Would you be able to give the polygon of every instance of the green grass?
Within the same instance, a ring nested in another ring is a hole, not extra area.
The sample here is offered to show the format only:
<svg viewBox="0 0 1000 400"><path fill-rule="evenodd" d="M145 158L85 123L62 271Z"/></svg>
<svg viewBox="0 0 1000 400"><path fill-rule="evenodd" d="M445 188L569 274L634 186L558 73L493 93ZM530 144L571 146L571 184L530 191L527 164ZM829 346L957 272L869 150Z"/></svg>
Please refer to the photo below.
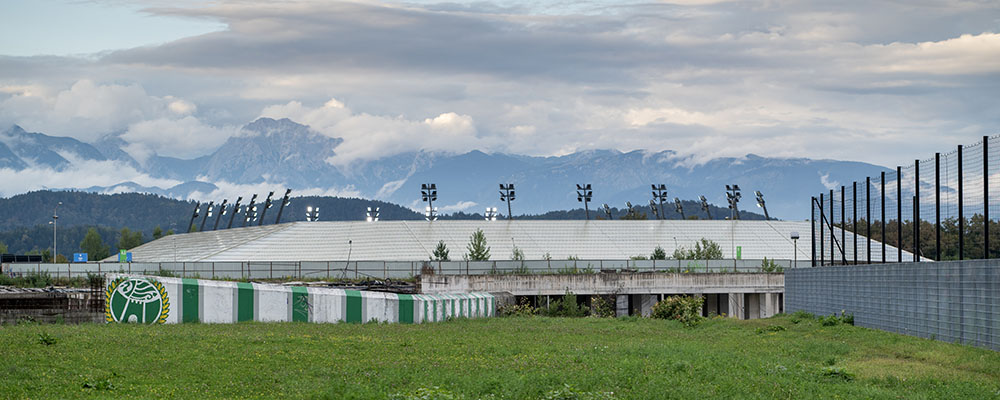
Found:
<svg viewBox="0 0 1000 400"><path fill-rule="evenodd" d="M268 323L160 325L27 325L0 327L0 397L63 398L85 397L142 398L252 398L297 397L344 399L361 398L380 399L424 395L430 398L607 398L630 399L758 398L762 399L845 398L957 398L980 399L1000 398L1000 353L843 325L823 326L815 320L784 316L765 320L743 321L710 319L691 329L673 321L644 319L552 318L535 317L464 320L418 325Z"/></svg>

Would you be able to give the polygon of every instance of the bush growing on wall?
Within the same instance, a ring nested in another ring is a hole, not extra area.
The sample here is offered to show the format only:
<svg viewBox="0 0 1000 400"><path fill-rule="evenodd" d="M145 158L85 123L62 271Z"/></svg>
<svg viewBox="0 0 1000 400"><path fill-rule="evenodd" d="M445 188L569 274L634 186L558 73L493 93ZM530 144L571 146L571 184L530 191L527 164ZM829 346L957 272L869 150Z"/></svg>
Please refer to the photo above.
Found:
<svg viewBox="0 0 1000 400"><path fill-rule="evenodd" d="M761 271L768 273L778 273L783 272L783 267L779 266L773 259L769 259L765 257L764 258L761 265Z"/></svg>
<svg viewBox="0 0 1000 400"><path fill-rule="evenodd" d="M589 314L589 310L587 306L578 304L576 295L568 291L562 298L551 301L547 308L543 307L539 309L542 315L553 317L585 317Z"/></svg>
<svg viewBox="0 0 1000 400"><path fill-rule="evenodd" d="M655 304L652 309L652 317L662 319L671 319L680 321L686 326L690 327L695 325L700 322L702 318L701 313L704 297L675 296L670 296Z"/></svg>
<svg viewBox="0 0 1000 400"><path fill-rule="evenodd" d="M656 246L653 252L650 256L649 258L652 260L665 260L666 258L666 254L664 249L660 246Z"/></svg>
<svg viewBox="0 0 1000 400"><path fill-rule="evenodd" d="M694 249L687 249L682 246L676 249L673 254L673 259L686 260L711 260L722 259L721 247L716 242L703 238L701 240L695 243Z"/></svg>
<svg viewBox="0 0 1000 400"><path fill-rule="evenodd" d="M433 260L438 261L449 261L449 251L445 243L441 240L437 245L432 254L433 256Z"/></svg>

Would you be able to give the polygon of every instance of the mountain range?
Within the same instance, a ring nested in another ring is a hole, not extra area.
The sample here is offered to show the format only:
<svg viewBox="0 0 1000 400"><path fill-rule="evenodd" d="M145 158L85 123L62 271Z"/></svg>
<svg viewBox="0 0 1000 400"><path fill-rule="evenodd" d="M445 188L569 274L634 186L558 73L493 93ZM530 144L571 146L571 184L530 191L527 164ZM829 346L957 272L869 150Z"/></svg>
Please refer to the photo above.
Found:
<svg viewBox="0 0 1000 400"><path fill-rule="evenodd" d="M15 125L0 133L0 168L15 171L41 167L63 172L87 161L113 161L154 177L183 183L168 187L146 186L128 181L106 186L50 188L102 192L145 192L173 198L221 202L222 198L202 198L208 193L234 197L238 194L216 190L233 184L282 189L347 192L359 197L396 203L421 211L420 184L435 183L438 189L437 207L443 212L482 213L485 207L496 207L505 215L507 206L499 201L498 183L515 183L517 197L512 204L513 214L540 214L553 210L566 210L583 206L577 201L576 184L591 184L593 189L592 212L605 203L621 209L628 200L640 206L648 205L651 184L666 184L670 204L674 197L689 201L705 195L710 203L726 207L725 184L738 184L745 194L739 208L746 210L755 208L754 191L762 191L771 217L800 220L809 216L809 197L842 183L847 184L889 169L861 162L796 158L770 158L749 154L743 157L719 158L693 165L674 151L649 152L645 151L589 150L561 156L540 157L476 151L454 154L418 150L338 167L328 163L343 140L316 132L306 126L287 119L261 118L246 125L211 154L191 160L155 155L140 158L128 152L125 141L113 133L93 143L26 131ZM247 199L252 193L238 193Z"/></svg>

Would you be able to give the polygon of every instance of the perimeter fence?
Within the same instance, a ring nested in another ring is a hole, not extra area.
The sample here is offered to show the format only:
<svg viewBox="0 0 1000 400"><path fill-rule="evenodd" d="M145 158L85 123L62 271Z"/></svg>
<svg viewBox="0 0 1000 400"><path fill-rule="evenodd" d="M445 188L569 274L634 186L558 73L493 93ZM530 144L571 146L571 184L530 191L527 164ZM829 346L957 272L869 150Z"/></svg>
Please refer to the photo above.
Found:
<svg viewBox="0 0 1000 400"><path fill-rule="evenodd" d="M85 277L89 274L118 273L147 274L199 278L247 279L295 278L310 279L408 279L426 272L451 275L518 274L579 274L609 271L700 273L745 273L780 272L796 266L794 260L781 260L726 259L722 260L527 260L467 261L284 261L262 262L173 262L151 263L77 263L61 264L27 263L1 264L0 272L12 276L20 276L42 273L55 277ZM807 266L807 262L803 260L798 266Z"/></svg>
<svg viewBox="0 0 1000 400"><path fill-rule="evenodd" d="M881 172L878 176L868 177L812 198L812 266L904 262L979 259L996 258L1000 250L1000 195L1000 136L984 136L982 141L966 146L960 145L949 153L935 153L933 157L916 161L911 165Z"/></svg>

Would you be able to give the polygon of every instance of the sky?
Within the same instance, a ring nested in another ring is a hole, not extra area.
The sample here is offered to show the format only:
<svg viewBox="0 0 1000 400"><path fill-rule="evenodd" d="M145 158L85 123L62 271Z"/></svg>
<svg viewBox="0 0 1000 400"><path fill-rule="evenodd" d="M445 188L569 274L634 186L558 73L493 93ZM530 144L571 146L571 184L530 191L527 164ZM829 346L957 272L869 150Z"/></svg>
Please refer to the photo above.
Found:
<svg viewBox="0 0 1000 400"><path fill-rule="evenodd" d="M0 0L0 130L15 123L28 130L94 142L108 135L119 135L138 159L154 154L186 158L209 154L257 117L290 118L326 135L345 139L330 163L345 165L418 149L452 152L477 150L533 155L561 155L587 149L675 150L694 163L722 156L807 157L863 161L886 166L905 164L1000 131L1000 1L809 1L787 0L745 1L687 0L653 2L421 1L134 1L122 0L28 1Z"/></svg>

